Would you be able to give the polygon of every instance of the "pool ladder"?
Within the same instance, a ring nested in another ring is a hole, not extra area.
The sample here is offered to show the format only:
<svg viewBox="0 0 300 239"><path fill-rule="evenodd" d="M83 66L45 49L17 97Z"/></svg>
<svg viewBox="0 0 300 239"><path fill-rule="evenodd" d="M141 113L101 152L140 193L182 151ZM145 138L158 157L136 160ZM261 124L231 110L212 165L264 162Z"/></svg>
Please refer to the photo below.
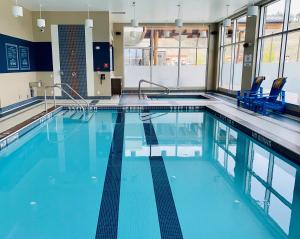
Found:
<svg viewBox="0 0 300 239"><path fill-rule="evenodd" d="M145 98L144 94L142 94L142 89L141 87L142 83L147 83L151 85L157 86L164 89L164 92L161 94L166 95L170 93L170 89L167 87L160 84L159 84L149 81L143 79L139 81L138 94L139 99L141 99L141 95L142 96L144 100Z"/></svg>
<svg viewBox="0 0 300 239"><path fill-rule="evenodd" d="M76 106L70 106L62 115L67 116L72 119L79 119L84 121L88 121L93 117L94 113L90 112L90 107L88 102L75 90L68 84L66 83L58 83L53 85L44 87L44 92L45 108L45 112L48 112L48 104L47 93L47 89L53 89L53 93L54 107L56 107L57 106L56 101L56 97L54 89L57 88L67 95L69 99L71 99ZM71 94L66 91L63 87L66 87L82 100L85 103L83 104L78 100L75 99ZM67 113L70 112L70 114Z"/></svg>

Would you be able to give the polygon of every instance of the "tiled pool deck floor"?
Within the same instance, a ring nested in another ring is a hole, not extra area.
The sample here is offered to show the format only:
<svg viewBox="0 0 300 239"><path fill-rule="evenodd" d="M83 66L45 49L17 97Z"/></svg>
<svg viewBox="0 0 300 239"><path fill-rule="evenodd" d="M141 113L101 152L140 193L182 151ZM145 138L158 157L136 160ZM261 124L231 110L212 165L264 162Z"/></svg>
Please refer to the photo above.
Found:
<svg viewBox="0 0 300 239"><path fill-rule="evenodd" d="M241 125L259 133L263 138L264 142L269 139L278 144L282 145L291 150L300 156L300 122L296 119L290 120L289 117L285 117L285 120L260 115L247 110L236 107L233 101L227 101L216 95L202 94L210 99L194 100L178 100L174 99L170 100L162 100L164 101L146 99L140 100L137 95L131 94L133 95L124 95L120 98L118 97L114 97L110 100L88 101L93 103L92 105L96 107L109 107L120 106L125 107L129 106L133 107L148 106L205 106L209 109L226 117L227 123L231 119ZM38 104L22 111L0 119L0 134L5 131L39 114L44 111L44 104ZM56 104L63 105L72 105L72 102L65 100L58 100ZM268 141L263 143L268 144ZM49 107L54 106L50 104Z"/></svg>

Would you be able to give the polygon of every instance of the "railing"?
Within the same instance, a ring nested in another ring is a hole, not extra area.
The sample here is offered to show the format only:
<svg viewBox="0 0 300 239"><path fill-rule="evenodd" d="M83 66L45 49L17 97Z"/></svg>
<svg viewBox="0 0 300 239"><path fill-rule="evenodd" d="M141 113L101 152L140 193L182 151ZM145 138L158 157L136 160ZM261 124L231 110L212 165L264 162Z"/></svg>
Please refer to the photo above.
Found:
<svg viewBox="0 0 300 239"><path fill-rule="evenodd" d="M54 84L57 86L61 86L62 89L62 86L65 86L78 96L81 100L85 102L87 108L89 109L89 103L75 90L68 84L66 83L58 83Z"/></svg>
<svg viewBox="0 0 300 239"><path fill-rule="evenodd" d="M60 86L63 84L54 84L56 85L49 86L45 86L44 89L45 108L45 111L48 112L47 92L47 89L53 89L53 93L54 107L56 107L56 98L54 90L56 88L58 88L68 96L84 113L85 111L85 110L83 106L74 98L65 90ZM76 92L76 93L79 97L83 99L75 90L69 86L68 87L74 92ZM89 104L84 100L87 104L88 108L89 106Z"/></svg>
<svg viewBox="0 0 300 239"><path fill-rule="evenodd" d="M141 86L142 83L148 83L148 84L157 86L162 88L165 89L165 93L163 94L168 94L170 93L170 89L168 87L155 83L154 83L150 81L144 80L143 79L139 81L138 95L139 99L141 99L141 95L142 91Z"/></svg>

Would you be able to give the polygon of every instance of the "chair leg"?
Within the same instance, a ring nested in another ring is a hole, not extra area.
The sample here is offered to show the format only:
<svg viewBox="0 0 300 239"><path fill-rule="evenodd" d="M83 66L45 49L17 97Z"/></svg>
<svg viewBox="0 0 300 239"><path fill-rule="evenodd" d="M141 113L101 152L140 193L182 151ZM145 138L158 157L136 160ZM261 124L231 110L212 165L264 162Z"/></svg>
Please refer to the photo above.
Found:
<svg viewBox="0 0 300 239"><path fill-rule="evenodd" d="M264 104L262 108L262 113L263 115L267 115L267 109Z"/></svg>

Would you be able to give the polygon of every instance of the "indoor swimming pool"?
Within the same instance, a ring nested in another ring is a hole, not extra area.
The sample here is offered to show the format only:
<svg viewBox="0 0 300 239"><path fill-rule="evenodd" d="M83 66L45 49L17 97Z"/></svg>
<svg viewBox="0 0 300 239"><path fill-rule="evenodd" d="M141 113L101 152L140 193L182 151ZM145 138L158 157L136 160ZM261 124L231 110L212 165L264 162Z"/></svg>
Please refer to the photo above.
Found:
<svg viewBox="0 0 300 239"><path fill-rule="evenodd" d="M299 220L300 214L300 178L299 167L267 148L261 145L245 134L224 123L206 111L190 112L146 111L139 112L118 110L102 110L95 113L93 117L87 122L70 118L62 112L35 128L0 152L0 238L104 238L137 239L171 238L252 239L285 238L298 239L300 234Z"/></svg>

